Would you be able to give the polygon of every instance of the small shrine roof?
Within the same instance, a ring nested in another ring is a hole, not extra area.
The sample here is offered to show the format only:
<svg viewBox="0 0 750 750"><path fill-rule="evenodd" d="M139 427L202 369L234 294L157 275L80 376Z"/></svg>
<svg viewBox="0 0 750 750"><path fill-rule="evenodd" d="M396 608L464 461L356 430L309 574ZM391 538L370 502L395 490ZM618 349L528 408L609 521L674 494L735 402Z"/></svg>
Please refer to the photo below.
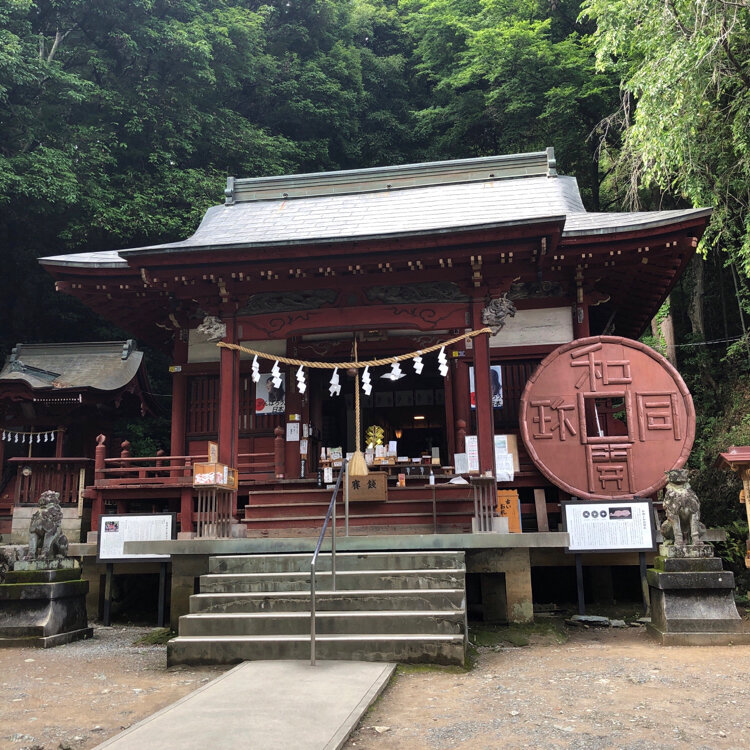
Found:
<svg viewBox="0 0 750 750"><path fill-rule="evenodd" d="M733 470L744 467L750 467L750 446L730 446L729 451L719 454L715 465L720 466L724 465Z"/></svg>
<svg viewBox="0 0 750 750"><path fill-rule="evenodd" d="M0 372L0 381L6 384L16 381L23 382L33 390L76 391L90 388L105 391L115 391L128 385L137 375L143 360L143 353L137 350L134 340L106 342L86 342L55 344L17 344Z"/></svg>
<svg viewBox="0 0 750 750"><path fill-rule="evenodd" d="M359 170L237 180L229 178L225 204L209 208L195 234L183 241L115 251L53 256L40 259L44 265L109 269L128 268L128 259L143 255L188 253L194 251L327 243L497 228L523 224L559 222L563 238L593 236L664 226L684 220L710 215L710 209L621 213L586 213L575 178L557 175L553 149L541 152Z"/></svg>

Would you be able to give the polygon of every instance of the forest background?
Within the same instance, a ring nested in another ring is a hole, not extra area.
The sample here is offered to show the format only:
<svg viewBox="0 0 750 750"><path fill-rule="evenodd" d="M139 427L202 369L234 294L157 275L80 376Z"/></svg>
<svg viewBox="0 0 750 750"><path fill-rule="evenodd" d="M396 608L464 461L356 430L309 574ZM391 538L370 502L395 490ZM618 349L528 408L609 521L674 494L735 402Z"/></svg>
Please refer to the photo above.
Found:
<svg viewBox="0 0 750 750"><path fill-rule="evenodd" d="M643 339L676 361L696 401L698 432L691 462L707 522L732 528L726 554L741 561L747 531L735 476L711 468L718 452L733 444L750 444L750 345L746 326L750 302L750 3L745 0L555 0L7 0L0 0L0 355L19 342L114 339L127 337L70 297L55 294L51 278L35 262L42 255L121 248L182 239L193 232L207 207L221 202L227 174L245 177L364 167L555 148L560 172L576 175L589 211L713 206L715 212L698 254ZM164 443L164 419L128 426L147 453ZM168 414L169 384L166 359L150 351L151 383Z"/></svg>

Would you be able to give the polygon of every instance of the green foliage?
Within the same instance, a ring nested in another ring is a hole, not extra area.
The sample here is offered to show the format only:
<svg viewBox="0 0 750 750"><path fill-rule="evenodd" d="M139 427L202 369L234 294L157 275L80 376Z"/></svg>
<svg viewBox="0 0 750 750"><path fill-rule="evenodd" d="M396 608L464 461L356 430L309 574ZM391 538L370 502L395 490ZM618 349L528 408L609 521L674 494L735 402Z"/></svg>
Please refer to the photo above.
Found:
<svg viewBox="0 0 750 750"><path fill-rule="evenodd" d="M724 250L738 267L750 272L750 224L747 210L750 203L750 97L750 6L721 0L625 0L615 3L605 0L585 0L585 18L597 22L594 39L599 67L617 73L622 80L623 96L620 114L611 122L622 129L622 147L618 160L630 185L630 199L637 200L640 185L678 193L695 206L714 206L714 214L703 247Z"/></svg>
<svg viewBox="0 0 750 750"><path fill-rule="evenodd" d="M121 333L101 323L80 305L53 295L51 279L34 263L38 256L67 252L129 247L189 236L208 206L220 202L225 174L250 176L390 163L412 143L411 88L406 74L409 45L395 4L379 0L302 0L241 3L237 0L93 0L0 0L0 242L7 260L0 285L0 349L7 351L17 340L69 340L72 326L80 339L120 337Z"/></svg>
<svg viewBox="0 0 750 750"><path fill-rule="evenodd" d="M595 210L599 207L599 171L597 143L588 137L617 101L615 77L597 72L586 28L575 21L578 5L566 1L551 6L544 3L501 0L407 0L407 27L415 40L416 69L431 86L430 104L418 113L421 132L428 134L433 147L429 155L466 156L539 150L554 144L560 168L579 176L584 197Z"/></svg>
<svg viewBox="0 0 750 750"><path fill-rule="evenodd" d="M717 552L729 565L731 569L737 572L745 573L745 558L747 550L748 526L746 522L740 521L736 521L725 527L726 535L726 541L716 545Z"/></svg>
<svg viewBox="0 0 750 750"><path fill-rule="evenodd" d="M169 628L158 628L154 630L134 641L133 645L160 646L166 645L168 641L177 636L177 633Z"/></svg>

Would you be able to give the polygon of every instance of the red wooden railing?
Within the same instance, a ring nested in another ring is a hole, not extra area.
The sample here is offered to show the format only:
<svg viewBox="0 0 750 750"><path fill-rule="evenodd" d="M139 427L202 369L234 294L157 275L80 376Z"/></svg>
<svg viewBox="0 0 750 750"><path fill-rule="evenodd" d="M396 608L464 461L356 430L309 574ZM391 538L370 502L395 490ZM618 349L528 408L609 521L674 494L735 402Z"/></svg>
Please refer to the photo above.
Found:
<svg viewBox="0 0 750 750"><path fill-rule="evenodd" d="M170 456L161 451L154 457L131 457L130 452L130 442L124 441L121 445L121 453L119 458L105 458L106 450L103 440L97 446L95 468L95 480L94 487L98 489L140 486L170 486L179 487L192 485L193 464L197 462L207 462L207 456ZM238 469L242 481L264 480L284 476L284 439L282 430L278 427L275 433L274 452L244 453L238 455Z"/></svg>
<svg viewBox="0 0 750 750"><path fill-rule="evenodd" d="M87 469L94 463L89 458L46 458L18 457L9 459L9 463L17 466L14 504L29 504L36 503L43 491L52 490L60 493L60 502L64 505L77 505L87 479Z"/></svg>

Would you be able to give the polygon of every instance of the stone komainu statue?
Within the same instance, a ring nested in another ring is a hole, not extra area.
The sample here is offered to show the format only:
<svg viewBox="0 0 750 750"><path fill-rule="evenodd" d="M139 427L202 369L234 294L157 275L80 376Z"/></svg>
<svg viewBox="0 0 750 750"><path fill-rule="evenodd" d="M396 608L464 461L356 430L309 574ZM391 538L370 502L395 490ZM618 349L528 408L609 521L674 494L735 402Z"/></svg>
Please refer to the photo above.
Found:
<svg viewBox="0 0 750 750"><path fill-rule="evenodd" d="M688 536L692 545L702 545L706 527L700 522L700 502L695 492L691 487L689 481L689 472L686 468L667 471L668 480L663 497L663 505L666 516L666 520L662 524L661 529L665 542L673 541L674 545L681 546L688 544L687 540Z"/></svg>
<svg viewBox="0 0 750 750"><path fill-rule="evenodd" d="M68 549L68 538L63 534L62 527L63 514L59 501L59 493L48 489L39 497L39 508L32 516L29 529L29 543L28 560L43 559L48 560L58 557L66 557Z"/></svg>

